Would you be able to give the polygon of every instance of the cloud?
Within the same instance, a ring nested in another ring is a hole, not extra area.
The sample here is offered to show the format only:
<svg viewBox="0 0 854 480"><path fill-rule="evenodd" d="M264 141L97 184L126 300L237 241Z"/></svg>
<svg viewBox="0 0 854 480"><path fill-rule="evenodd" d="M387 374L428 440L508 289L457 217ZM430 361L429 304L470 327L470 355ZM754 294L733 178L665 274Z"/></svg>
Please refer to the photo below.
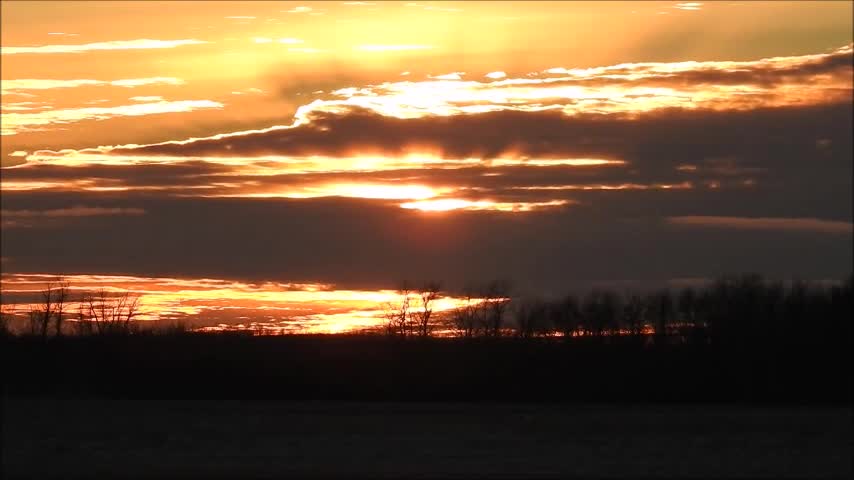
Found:
<svg viewBox="0 0 854 480"><path fill-rule="evenodd" d="M3 80L0 91L3 95L15 93L26 90L44 90L66 88L74 88L84 86L115 86L129 88L151 85L181 85L185 83L182 79L173 77L149 77L147 78L140 78L112 80L75 79L64 80L62 79L17 79Z"/></svg>
<svg viewBox="0 0 854 480"><path fill-rule="evenodd" d="M434 76L428 76L428 78L439 80L461 80L463 75L465 75L465 72L453 72Z"/></svg>
<svg viewBox="0 0 854 480"><path fill-rule="evenodd" d="M425 50L434 48L433 46L427 45L392 45L370 44L365 45L360 45L355 48L364 51L373 52L396 51L419 50Z"/></svg>
<svg viewBox="0 0 854 480"><path fill-rule="evenodd" d="M421 8L428 11L454 12L458 12L462 11L462 9L450 7L443 7L432 5L427 5L415 3L407 3L403 6L414 8Z"/></svg>
<svg viewBox="0 0 854 480"><path fill-rule="evenodd" d="M129 98L130 100L138 102L157 102L164 101L163 97L159 96L135 96Z"/></svg>
<svg viewBox="0 0 854 480"><path fill-rule="evenodd" d="M167 40L141 39L135 40L121 40L83 44L46 45L32 46L24 46L0 47L0 54L6 55L19 54L42 54L65 53L80 53L90 51L123 50L148 49L160 49L173 48L181 46L191 45L205 44L209 42L193 39Z"/></svg>
<svg viewBox="0 0 854 480"><path fill-rule="evenodd" d="M18 102L4 103L2 106L2 111L6 112L23 111L33 111L44 110L50 108L50 104L46 102L32 102L28 101L26 102Z"/></svg>
<svg viewBox="0 0 854 480"><path fill-rule="evenodd" d="M397 77L393 81L330 90L299 108L294 117L265 128L149 144L29 153L26 164L2 170L2 192L5 209L41 211L108 202L111 208L142 208L146 216L93 216L45 230L18 228L3 233L3 250L19 271L84 271L225 278L275 278L374 286L416 274L461 283L508 277L544 291L597 280L644 281L712 276L727 271L759 271L770 274L831 277L849 274L852 175L851 52L849 47L822 54L739 62L636 63L585 69L561 68L503 79L443 80ZM122 230L121 244L91 233ZM150 253L144 260L133 255L142 249ZM223 250L241 253L223 257Z"/></svg>
<svg viewBox="0 0 854 480"><path fill-rule="evenodd" d="M101 216L113 216L120 215L124 216L145 215L146 211L139 208L115 208L76 206L75 207L44 210L10 210L6 209L0 210L1 225L5 228L28 228L57 226L50 223L55 220L73 218Z"/></svg>
<svg viewBox="0 0 854 480"><path fill-rule="evenodd" d="M162 101L141 103L111 107L90 107L48 110L36 113L2 113L2 129L0 135L11 135L71 123L90 120L103 120L116 117L129 116L138 116L165 113L189 112L200 109L213 108L222 108L223 104L209 100L182 100L178 101Z"/></svg>
<svg viewBox="0 0 854 480"><path fill-rule="evenodd" d="M559 111L495 111L476 114L403 118L383 115L367 109L345 108L340 113L310 112L290 126L277 126L266 129L218 135L214 137L88 152L83 153L123 156L199 157L204 156L246 157L251 156L361 156L378 155L392 157L421 154L445 159L556 158L600 158L633 161L648 152L658 151L662 160L673 158L667 168L674 169L686 161L674 154L696 148L709 157L736 158L746 155L776 155L780 150L757 151L741 139L744 131L753 131L761 125L789 131L799 128L815 137L808 140L809 153L815 152L815 138L829 138L821 128L837 129L849 124L846 103L827 106L774 108L728 111L663 109L640 116L614 116L595 113L567 115ZM733 171L734 166L718 160L701 167L711 173ZM839 127L828 125L828 118L841 123ZM811 125L805 123L806 118L815 118L818 123ZM784 145L786 141L778 140L774 144Z"/></svg>
<svg viewBox="0 0 854 480"><path fill-rule="evenodd" d="M288 48L288 52L299 53L320 53L325 51L325 50L314 48L302 47L298 47L300 48Z"/></svg>
<svg viewBox="0 0 854 480"><path fill-rule="evenodd" d="M507 76L505 72L501 71L494 71L496 72L491 72L486 74L485 77L493 79L499 79L504 78Z"/></svg>
<svg viewBox="0 0 854 480"><path fill-rule="evenodd" d="M377 4L372 2L352 1L348 1L346 2L342 2L342 5L351 6L373 6Z"/></svg>
<svg viewBox="0 0 854 480"><path fill-rule="evenodd" d="M145 210L137 208L109 208L99 207L73 206L75 207L47 210L40 211L26 210L4 210L0 211L3 217L12 218L28 218L51 217L80 217L93 216L116 215L142 215L146 213Z"/></svg>
<svg viewBox="0 0 854 480"><path fill-rule="evenodd" d="M435 212L457 210L484 211L515 212L528 212L539 209L564 206L568 204L569 200L554 200L542 202L497 202L486 200L444 199L436 200L420 200L401 204L401 208L419 210L429 212Z"/></svg>
<svg viewBox="0 0 854 480"><path fill-rule="evenodd" d="M836 221L813 218L775 218L761 217L757 218L745 217L701 216L680 216L667 218L668 222L674 225L695 227L712 228L758 230L803 231L834 234L854 234L854 224L847 222Z"/></svg>
<svg viewBox="0 0 854 480"><path fill-rule="evenodd" d="M686 3L680 3L676 4L673 8L682 10L691 11L695 11L700 10L704 3L690 2Z"/></svg>
<svg viewBox="0 0 854 480"><path fill-rule="evenodd" d="M223 18L229 19L244 20L252 20L258 18L254 16L227 16Z"/></svg>
<svg viewBox="0 0 854 480"><path fill-rule="evenodd" d="M71 274L63 277L78 294L94 293L104 289L109 292L128 292L139 297L139 320L147 321L180 319L193 328L206 327L212 331L242 328L263 327L269 331L295 333L336 333L383 326L385 322L381 305L398 300L397 291L388 289L362 290L341 289L329 284L268 281L248 282L215 278L189 278L145 277L129 275L89 275ZM48 283L55 280L55 276L43 274L4 274L1 278L5 301L10 299L15 311L23 313L38 302L35 294ZM437 315L456 307L465 300L442 294L432 305Z"/></svg>
<svg viewBox="0 0 854 480"><path fill-rule="evenodd" d="M312 12L313 9L311 7L303 6L297 6L289 10L283 10L282 13L289 13L293 14L302 13L307 13Z"/></svg>

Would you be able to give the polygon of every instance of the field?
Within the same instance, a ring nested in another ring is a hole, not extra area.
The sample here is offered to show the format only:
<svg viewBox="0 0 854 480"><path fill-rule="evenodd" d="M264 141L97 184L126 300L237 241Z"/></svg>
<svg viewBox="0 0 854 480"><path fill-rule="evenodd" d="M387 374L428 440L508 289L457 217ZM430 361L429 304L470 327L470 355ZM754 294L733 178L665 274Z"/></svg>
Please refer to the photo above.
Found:
<svg viewBox="0 0 854 480"><path fill-rule="evenodd" d="M52 478L104 477L155 478L177 475L202 478L257 478L291 476L320 478L381 477L439 478L506 477L736 477L851 478L851 410L843 408L760 408L693 405L684 407L547 406L498 404L300 403L205 401L60 400L43 398L6 400L4 407L4 468L9 477Z"/></svg>

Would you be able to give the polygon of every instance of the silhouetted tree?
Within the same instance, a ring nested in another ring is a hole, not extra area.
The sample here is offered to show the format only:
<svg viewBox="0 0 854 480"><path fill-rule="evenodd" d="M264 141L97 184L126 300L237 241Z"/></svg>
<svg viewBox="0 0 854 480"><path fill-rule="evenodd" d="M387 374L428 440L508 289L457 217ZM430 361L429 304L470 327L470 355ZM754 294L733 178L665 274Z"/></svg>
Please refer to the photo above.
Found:
<svg viewBox="0 0 854 480"><path fill-rule="evenodd" d="M126 335L132 332L131 322L138 315L139 298L126 292L117 296L111 296L103 289L94 295L90 294L85 297L81 303L86 306L81 310L83 313L81 321L90 322L95 326L95 332L101 335Z"/></svg>
<svg viewBox="0 0 854 480"><path fill-rule="evenodd" d="M515 314L515 319L516 335L522 338L530 338L547 333L550 329L548 323L547 308L546 304L540 299L524 299L516 303Z"/></svg>
<svg viewBox="0 0 854 480"><path fill-rule="evenodd" d="M589 293L585 299L583 309L583 316L586 328L594 337L603 338L606 332L613 332L617 330L617 321L620 310L620 299L618 295L613 292L601 289L595 289Z"/></svg>
<svg viewBox="0 0 854 480"><path fill-rule="evenodd" d="M579 306L579 302L574 295L568 294L559 301L552 304L551 313L552 323L567 341L576 332L580 325L582 313Z"/></svg>
<svg viewBox="0 0 854 480"><path fill-rule="evenodd" d="M623 307L623 319L627 329L631 335L638 337L643 333L645 307L645 303L640 295L636 294L630 294L628 297Z"/></svg>
<svg viewBox="0 0 854 480"><path fill-rule="evenodd" d="M481 304L483 311L482 319L484 323L484 334L487 336L497 337L501 335L504 318L507 309L510 302L510 286L508 282L497 280L489 283L484 289L483 300Z"/></svg>
<svg viewBox="0 0 854 480"><path fill-rule="evenodd" d="M480 301L469 291L466 295L465 303L454 310L451 317L452 321L460 336L467 337L473 337L478 324L480 323L478 317L481 308L478 302Z"/></svg>
<svg viewBox="0 0 854 480"><path fill-rule="evenodd" d="M670 290L662 290L651 295L649 299L647 313L652 316L652 324L654 328L655 339L657 343L662 343L667 338L669 326L673 320L674 314L674 303Z"/></svg>
<svg viewBox="0 0 854 480"><path fill-rule="evenodd" d="M0 337L7 337L12 335L11 322L14 315L12 305L3 302L4 297L2 293L0 293Z"/></svg>
<svg viewBox="0 0 854 480"><path fill-rule="evenodd" d="M399 299L395 302L390 302L385 305L384 314L387 321L387 334L394 336L399 336L406 337L411 335L413 330L412 327L411 310L412 292L408 282L403 282L397 292Z"/></svg>
<svg viewBox="0 0 854 480"><path fill-rule="evenodd" d="M69 298L69 283L60 277L57 282L53 285L54 293L53 297L54 307L55 335L58 337L62 335L62 328L65 312ZM52 288L49 285L48 288Z"/></svg>
<svg viewBox="0 0 854 480"><path fill-rule="evenodd" d="M418 336L423 337L427 337L430 333L430 325L433 309L433 302L438 298L441 287L439 283L430 281L424 284L418 293L420 304L420 309L412 312L412 314L415 318L417 327Z"/></svg>

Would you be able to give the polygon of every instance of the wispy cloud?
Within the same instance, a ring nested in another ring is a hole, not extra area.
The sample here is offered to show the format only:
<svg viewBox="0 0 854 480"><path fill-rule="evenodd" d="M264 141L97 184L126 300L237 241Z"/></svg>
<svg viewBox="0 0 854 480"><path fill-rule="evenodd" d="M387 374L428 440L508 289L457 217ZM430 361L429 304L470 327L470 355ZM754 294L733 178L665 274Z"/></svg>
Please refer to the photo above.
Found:
<svg viewBox="0 0 854 480"><path fill-rule="evenodd" d="M297 53L319 53L324 52L324 50L315 48L305 47L296 47L294 48L288 48L289 53L290 52Z"/></svg>
<svg viewBox="0 0 854 480"><path fill-rule="evenodd" d="M300 44L304 43L304 40L296 38L291 38L289 37L276 39L267 37L253 37L252 40L254 43L263 44L270 44L274 43L287 44L293 45L294 44Z"/></svg>
<svg viewBox="0 0 854 480"><path fill-rule="evenodd" d="M420 8L429 11L454 12L458 12L462 11L462 9L451 7L445 7L433 5L428 5L410 2L405 4L404 7L416 8Z"/></svg>
<svg viewBox="0 0 854 480"><path fill-rule="evenodd" d="M686 3L680 3L676 4L673 8L682 10L691 11L696 11L701 9L704 3L692 2L688 2Z"/></svg>
<svg viewBox="0 0 854 480"><path fill-rule="evenodd" d="M162 101L164 100L162 96L135 96L129 98L130 100L138 102L157 102Z"/></svg>
<svg viewBox="0 0 854 480"><path fill-rule="evenodd" d="M282 13L292 13L290 14L307 13L312 12L313 9L311 7L303 6L298 6L288 10L283 10Z"/></svg>
<svg viewBox="0 0 854 480"><path fill-rule="evenodd" d="M19 102L3 103L0 110L7 112L18 111L28 111L43 110L51 107L49 103L43 102L36 102L27 101L23 102Z"/></svg>
<svg viewBox="0 0 854 480"><path fill-rule="evenodd" d="M363 51L377 52L390 51L422 50L431 49L435 47L428 45L396 45L388 44L390 45L376 44L368 44L366 45L360 45L356 48Z"/></svg>
<svg viewBox="0 0 854 480"><path fill-rule="evenodd" d="M121 50L150 49L165 49L188 45L192 45L205 44L210 42L193 39L167 40L141 39L135 40L122 40L81 44L44 45L34 46L22 46L0 47L0 54L6 55L17 54L43 54L80 53L90 51Z"/></svg>
<svg viewBox="0 0 854 480"><path fill-rule="evenodd" d="M227 16L223 18L229 19L244 20L249 20L256 19L256 17L254 16Z"/></svg>
<svg viewBox="0 0 854 480"><path fill-rule="evenodd" d="M89 120L103 120L116 117L127 116L138 116L165 113L189 112L200 109L213 108L223 108L223 103L207 100L185 100L181 101L163 101L111 107L92 107L52 110L35 113L2 113L2 129L0 129L0 135L13 135L24 132L38 130L51 126Z"/></svg>
<svg viewBox="0 0 854 480"><path fill-rule="evenodd" d="M16 93L25 90L45 90L63 88L72 88L84 86L115 86L128 88L151 85L181 85L185 82L181 79L173 77L151 77L147 78L142 78L111 80L77 79L21 79L3 80L0 90L0 94L4 94Z"/></svg>
<svg viewBox="0 0 854 480"><path fill-rule="evenodd" d="M461 80L463 75L465 75L465 72L453 72L434 76L429 76L429 78L440 80Z"/></svg>
<svg viewBox="0 0 854 480"><path fill-rule="evenodd" d="M75 206L68 208L41 210L9 210L3 209L0 213L3 217L20 218L49 217L77 217L94 216L117 215L142 215L146 213L145 209L135 208L111 208L97 207Z"/></svg>
<svg viewBox="0 0 854 480"><path fill-rule="evenodd" d="M11 210L5 209L0 211L0 224L4 228L26 228L50 226L60 219L102 216L134 216L147 214L145 210L140 208L114 208L79 206L74 206L69 208L42 210Z"/></svg>

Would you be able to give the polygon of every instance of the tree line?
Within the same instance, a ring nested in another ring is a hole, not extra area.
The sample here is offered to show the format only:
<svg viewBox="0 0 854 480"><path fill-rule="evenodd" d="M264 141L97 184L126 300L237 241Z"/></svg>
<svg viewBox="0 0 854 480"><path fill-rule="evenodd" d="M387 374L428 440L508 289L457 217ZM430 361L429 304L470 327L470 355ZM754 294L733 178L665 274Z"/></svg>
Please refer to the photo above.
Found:
<svg viewBox="0 0 854 480"><path fill-rule="evenodd" d="M594 288L584 295L568 294L558 298L513 297L509 282L493 281L479 288L469 289L460 307L436 316L431 307L440 294L437 282L429 282L420 288L403 287L399 291L399 302L386 306L386 335L425 338L441 327L465 338L511 336L520 338L559 337L566 339L586 339L607 342L634 340L657 342L706 344L712 342L735 344L790 340L850 339L852 311L852 275L839 284L830 285L795 281L787 285L782 282L767 281L755 274L725 276L700 287L687 287L675 290L667 289L643 293Z"/></svg>
<svg viewBox="0 0 854 480"><path fill-rule="evenodd" d="M437 312L434 307L444 294L440 282L425 282L416 288L404 283L398 291L397 300L383 304L384 324L375 333L381 332L390 337L423 338L441 334L465 338L486 337L549 338L610 343L625 341L706 344L710 343L751 344L773 341L812 341L850 339L852 307L852 275L839 284L820 284L796 281L789 284L764 280L759 274L722 277L701 287L687 287L676 290L664 289L644 293L601 288L595 288L583 295L569 294L555 298L514 296L509 281L493 281L477 288L469 288L457 308ZM82 335L128 335L139 331L139 298L127 292L98 291L84 294L77 300L72 300L68 282L59 277L39 293L39 298L25 314L27 334L45 339L49 336L61 336L66 329ZM4 304L0 326L3 334L11 334L7 324L11 315ZM63 327L69 318L73 320L69 329ZM187 328L172 328L174 332L185 332Z"/></svg>
<svg viewBox="0 0 854 480"><path fill-rule="evenodd" d="M139 313L139 297L128 292L111 292L103 288L97 291L86 293L76 300L72 298L70 284L60 276L54 281L48 282L44 289L39 292L37 302L30 304L25 314L27 334L45 339L51 335L59 337L65 333L64 326L69 318L75 320L72 324L74 332L79 335L127 335L139 330L138 324L134 322ZM0 335L11 335L9 320L13 315L7 303L1 303L3 308L0 312Z"/></svg>

